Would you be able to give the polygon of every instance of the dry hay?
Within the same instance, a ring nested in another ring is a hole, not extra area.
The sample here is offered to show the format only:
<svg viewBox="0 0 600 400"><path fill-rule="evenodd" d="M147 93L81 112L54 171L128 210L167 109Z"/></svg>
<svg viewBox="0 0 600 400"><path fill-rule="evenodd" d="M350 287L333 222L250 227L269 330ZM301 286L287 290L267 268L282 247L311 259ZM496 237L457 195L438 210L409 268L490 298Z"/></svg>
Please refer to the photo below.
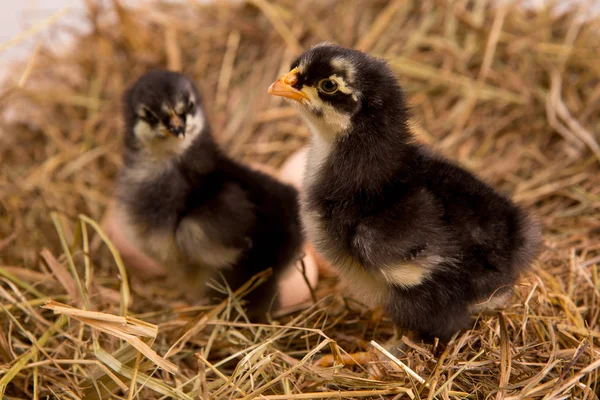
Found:
<svg viewBox="0 0 600 400"><path fill-rule="evenodd" d="M0 387L9 398L94 398L112 392L125 399L192 398L230 399L399 398L596 399L599 393L600 289L600 187L598 133L600 129L600 20L582 20L585 8L557 16L549 7L535 12L512 6L493 8L484 1L457 0L329 1L258 0L202 6L193 2L128 9L116 4L107 9L90 0L88 17L94 31L77 35L74 47L58 54L43 46L31 60L15 69L0 97L4 113L0 123L0 272L1 276ZM120 259L103 240L93 243L99 221L109 199L114 177L121 163L120 94L125 86L150 67L165 66L191 74L203 89L211 120L223 146L235 157L275 165L307 141L308 133L290 106L266 94L266 88L301 50L326 39L388 57L408 93L422 137L537 212L545 224L545 249L534 271L522 279L512 305L501 313L479 317L474 329L458 336L444 352L410 343L410 350L398 360L375 349L394 335L390 323L378 313L344 297L331 276L323 279L318 291L319 302L308 309L277 318L272 326L249 325L239 313L239 302L231 301L212 308L192 307L161 282L144 284L126 278Z"/></svg>

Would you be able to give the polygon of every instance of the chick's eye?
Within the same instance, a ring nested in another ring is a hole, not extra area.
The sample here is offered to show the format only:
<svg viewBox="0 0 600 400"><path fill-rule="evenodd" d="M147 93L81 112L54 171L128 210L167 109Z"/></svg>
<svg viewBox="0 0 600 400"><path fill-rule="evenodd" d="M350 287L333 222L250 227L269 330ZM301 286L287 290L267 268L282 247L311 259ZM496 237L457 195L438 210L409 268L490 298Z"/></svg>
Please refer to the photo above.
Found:
<svg viewBox="0 0 600 400"><path fill-rule="evenodd" d="M193 101L191 101L187 104L186 111L186 112L192 114L195 109L195 105Z"/></svg>
<svg viewBox="0 0 600 400"><path fill-rule="evenodd" d="M322 92L328 94L332 94L338 91L338 83L335 81L331 79L324 79L318 82L318 89Z"/></svg>
<svg viewBox="0 0 600 400"><path fill-rule="evenodd" d="M150 112L146 110L145 112L144 110L143 116L141 116L142 119L152 125L158 122L158 119Z"/></svg>

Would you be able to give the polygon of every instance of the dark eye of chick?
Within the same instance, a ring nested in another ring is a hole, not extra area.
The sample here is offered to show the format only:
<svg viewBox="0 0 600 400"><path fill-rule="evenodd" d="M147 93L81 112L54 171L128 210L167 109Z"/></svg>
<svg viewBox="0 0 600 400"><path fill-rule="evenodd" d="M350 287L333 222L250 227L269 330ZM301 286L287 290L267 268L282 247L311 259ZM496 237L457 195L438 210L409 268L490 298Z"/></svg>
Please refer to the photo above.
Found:
<svg viewBox="0 0 600 400"><path fill-rule="evenodd" d="M152 125L156 124L158 121L158 120L155 115L151 112L147 110L145 110L143 116L141 116L141 119Z"/></svg>
<svg viewBox="0 0 600 400"><path fill-rule="evenodd" d="M332 94L338 91L339 87L337 82L331 79L323 79L318 82L318 89L323 93L328 94Z"/></svg>
<svg viewBox="0 0 600 400"><path fill-rule="evenodd" d="M184 114L187 113L187 114L191 114L193 113L195 109L195 105L193 101L189 101L188 103Z"/></svg>

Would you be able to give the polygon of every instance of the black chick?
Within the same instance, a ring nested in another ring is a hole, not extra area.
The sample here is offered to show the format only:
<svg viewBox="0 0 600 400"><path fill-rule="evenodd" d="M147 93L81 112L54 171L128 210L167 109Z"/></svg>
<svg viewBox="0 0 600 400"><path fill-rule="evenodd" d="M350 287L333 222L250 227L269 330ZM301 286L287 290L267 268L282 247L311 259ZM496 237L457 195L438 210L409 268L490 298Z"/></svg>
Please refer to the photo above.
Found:
<svg viewBox="0 0 600 400"><path fill-rule="evenodd" d="M125 145L123 168L118 179L116 212L127 237L136 246L170 270L182 274L185 283L197 298L212 298L219 294L205 286L212 279L219 281L221 272L234 290L261 271L272 267L272 278L246 297L250 306L248 316L263 319L268 308L277 305L276 283L279 278L297 259L303 241L296 190L264 174L232 161L215 144L203 110L201 96L191 80L178 73L156 70L143 75L124 95Z"/></svg>
<svg viewBox="0 0 600 400"><path fill-rule="evenodd" d="M301 215L308 239L332 264L340 269L342 278L369 304L382 306L397 325L424 339L438 338L445 342L456 332L471 325L470 312L507 300L517 276L533 262L540 245L540 227L525 212L470 173L415 141L409 125L409 112L401 89L393 72L384 61L358 51L322 43L305 52L291 64L291 70L271 85L269 93L294 100L301 115L313 131L302 197Z"/></svg>

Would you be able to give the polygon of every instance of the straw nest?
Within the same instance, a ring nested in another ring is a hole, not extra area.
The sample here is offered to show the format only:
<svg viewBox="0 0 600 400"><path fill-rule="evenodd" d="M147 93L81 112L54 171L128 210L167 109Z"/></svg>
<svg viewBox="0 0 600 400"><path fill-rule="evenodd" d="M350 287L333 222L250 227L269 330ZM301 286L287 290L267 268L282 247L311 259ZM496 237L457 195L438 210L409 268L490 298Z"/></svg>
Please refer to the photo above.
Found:
<svg viewBox="0 0 600 400"><path fill-rule="evenodd" d="M192 2L125 8L115 0L109 8L90 0L86 17L93 28L90 34L76 34L74 46L59 52L43 46L14 70L1 92L0 175L0 333L0 390L11 398L51 398L222 399L415 398L596 399L599 393L600 339L600 186L598 133L600 129L600 20L585 19L586 7L559 15L550 7L534 11L467 0L327 1L258 0L200 5ZM517 286L513 304L499 313L479 316L473 329L458 335L444 351L409 342L409 350L398 359L379 348L395 334L387 318L345 297L333 277L322 277L317 293L318 302L304 310L277 317L272 326L249 325L239 311L239 301L232 300L214 307L193 307L161 282L143 284L128 278L119 257L96 225L103 216L121 160L120 95L128 83L151 67L168 67L192 75L201 86L219 142L236 158L276 166L307 141L308 133L290 106L266 94L266 88L303 48L325 39L387 57L407 91L422 138L537 212L545 224L545 247L538 264Z"/></svg>

